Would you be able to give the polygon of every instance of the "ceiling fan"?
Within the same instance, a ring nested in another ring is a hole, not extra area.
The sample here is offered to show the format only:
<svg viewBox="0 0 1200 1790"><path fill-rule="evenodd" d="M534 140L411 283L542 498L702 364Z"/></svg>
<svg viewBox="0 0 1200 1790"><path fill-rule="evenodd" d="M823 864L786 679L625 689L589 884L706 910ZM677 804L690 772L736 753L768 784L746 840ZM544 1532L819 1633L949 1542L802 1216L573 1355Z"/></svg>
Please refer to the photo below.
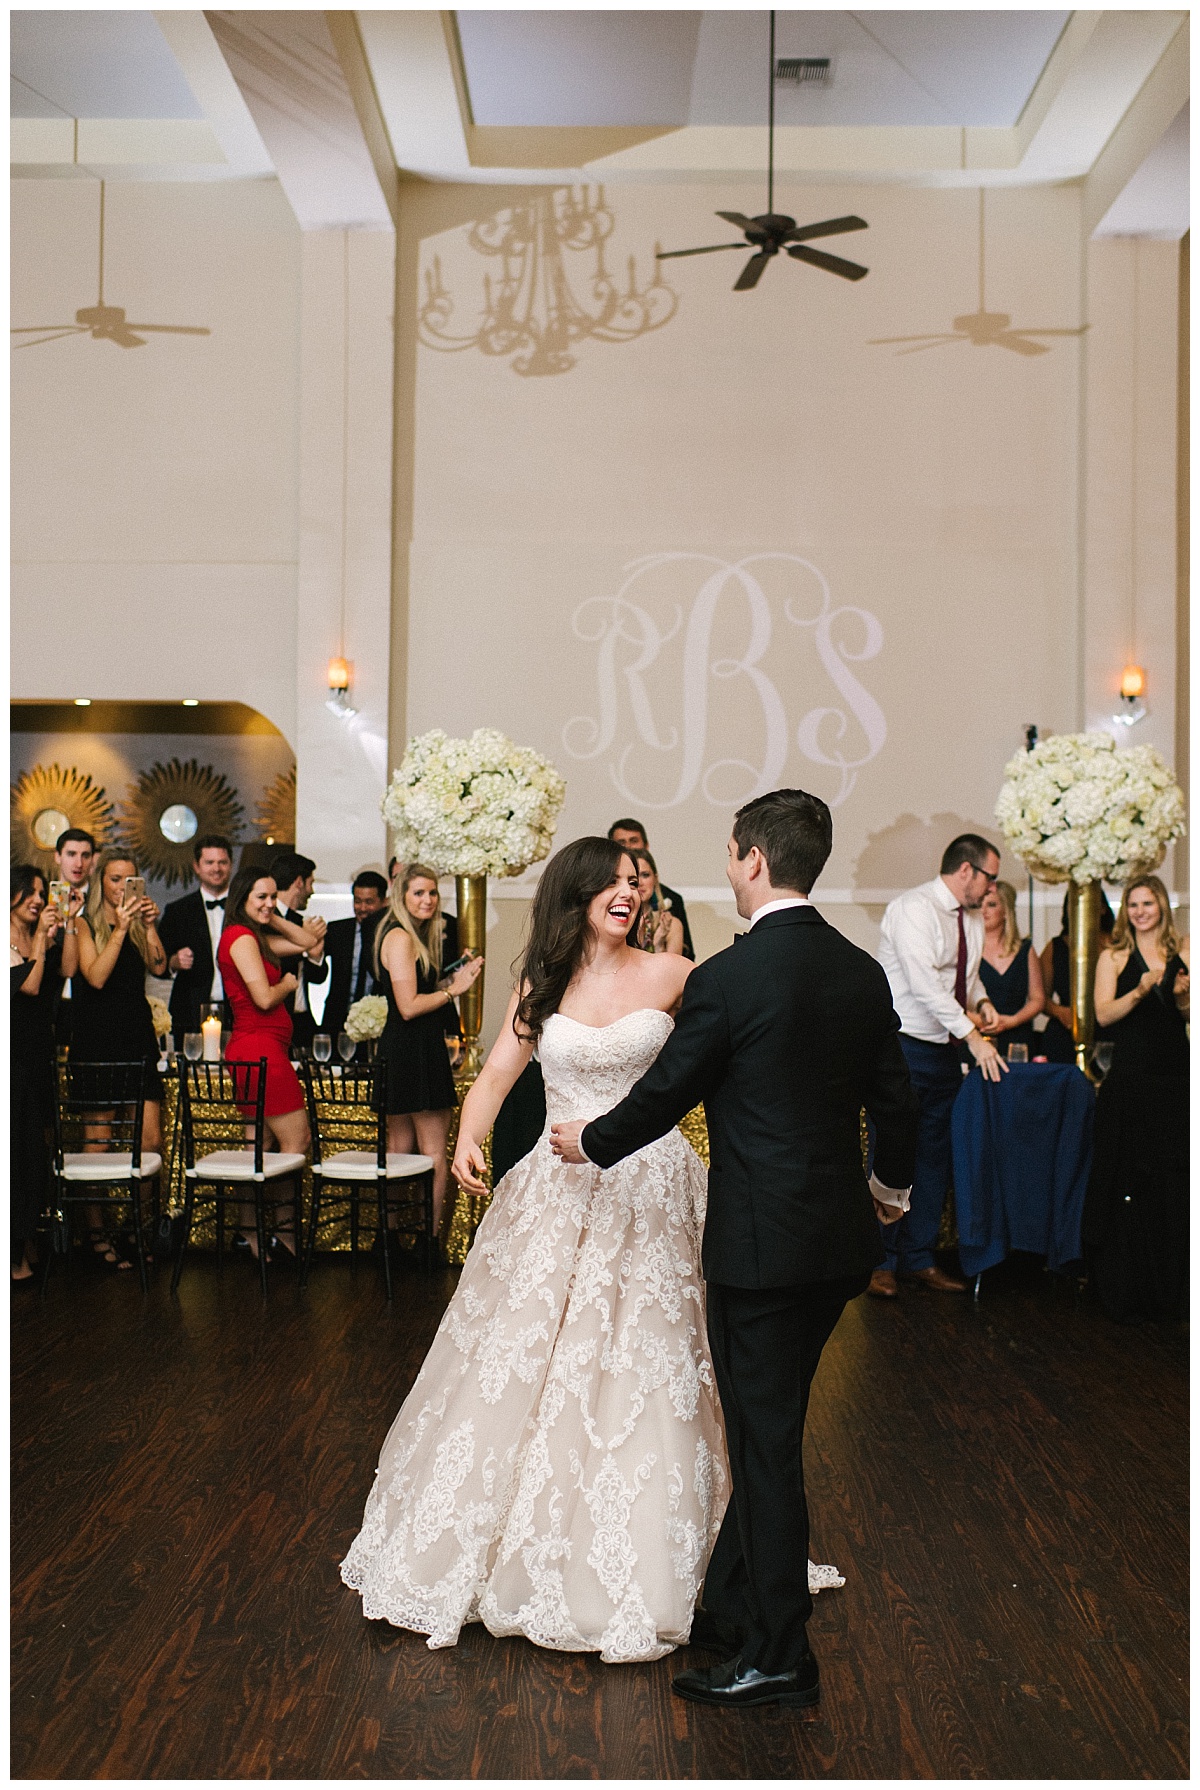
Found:
<svg viewBox="0 0 1200 1790"><path fill-rule="evenodd" d="M657 260L749 248L755 251L734 284L733 291L749 290L757 284L769 262L783 250L789 256L849 280L858 281L870 271L860 264L805 246L810 240L868 228L867 221L852 215L798 227L794 218L774 212L775 44L775 11L769 13L768 148L767 212L752 219L738 212L720 211L715 214L743 230L745 241L674 251L655 250Z"/></svg>
<svg viewBox="0 0 1200 1790"><path fill-rule="evenodd" d="M1049 352L1049 345L1036 339L1040 337L1078 337L1086 331L1087 325L1071 328L1037 328L1013 327L1011 314L987 311L985 297L985 188L979 188L979 307L977 311L954 317L950 331L923 335L870 339L868 345L910 344L899 348L899 354L912 354L940 346L964 342L977 347L997 346L1029 358Z"/></svg>
<svg viewBox="0 0 1200 1790"><path fill-rule="evenodd" d="M172 333L209 337L211 331L205 327L128 322L124 308L105 304L104 298L104 260L105 182L101 180L99 215L99 264L98 297L96 304L77 310L73 324L29 326L10 329L11 336L29 336L35 339L13 343L14 349L25 348L75 335L89 335L97 341L110 341L125 349L143 346L146 333Z"/></svg>

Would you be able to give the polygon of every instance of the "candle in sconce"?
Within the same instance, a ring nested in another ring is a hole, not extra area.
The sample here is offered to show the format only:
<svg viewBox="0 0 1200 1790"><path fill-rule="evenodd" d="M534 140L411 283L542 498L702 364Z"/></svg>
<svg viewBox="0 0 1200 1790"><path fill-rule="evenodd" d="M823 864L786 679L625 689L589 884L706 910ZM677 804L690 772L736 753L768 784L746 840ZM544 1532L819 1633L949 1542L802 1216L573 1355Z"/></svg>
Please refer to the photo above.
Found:
<svg viewBox="0 0 1200 1790"><path fill-rule="evenodd" d="M221 1058L221 1041L222 1025L220 1017L214 1015L203 1019L201 1025L203 1040L203 1061L219 1062Z"/></svg>

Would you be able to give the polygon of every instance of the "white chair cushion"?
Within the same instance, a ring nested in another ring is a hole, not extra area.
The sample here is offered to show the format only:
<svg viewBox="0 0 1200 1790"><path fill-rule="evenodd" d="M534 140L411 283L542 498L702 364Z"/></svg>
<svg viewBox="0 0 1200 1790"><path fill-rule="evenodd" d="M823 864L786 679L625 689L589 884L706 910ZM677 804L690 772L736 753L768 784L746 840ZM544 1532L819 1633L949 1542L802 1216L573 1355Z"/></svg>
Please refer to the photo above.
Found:
<svg viewBox="0 0 1200 1790"><path fill-rule="evenodd" d="M194 1169L185 1170L188 1178L210 1181L251 1181L255 1179L254 1154L252 1150L236 1151L213 1151L198 1159ZM304 1154L292 1152L264 1152L262 1178L269 1179L293 1174L305 1165Z"/></svg>
<svg viewBox="0 0 1200 1790"><path fill-rule="evenodd" d="M325 1159L321 1165L314 1165L314 1175L341 1180L375 1180L377 1172L375 1152L346 1150ZM424 1155L388 1152L386 1178L390 1180L412 1178L429 1172L434 1168L433 1160Z"/></svg>
<svg viewBox="0 0 1200 1790"><path fill-rule="evenodd" d="M91 1182L105 1182L131 1179L132 1152L95 1153L81 1152L64 1152L62 1178L68 1181ZM162 1165L161 1155L146 1151L142 1156L138 1173L141 1179L151 1178L159 1173Z"/></svg>

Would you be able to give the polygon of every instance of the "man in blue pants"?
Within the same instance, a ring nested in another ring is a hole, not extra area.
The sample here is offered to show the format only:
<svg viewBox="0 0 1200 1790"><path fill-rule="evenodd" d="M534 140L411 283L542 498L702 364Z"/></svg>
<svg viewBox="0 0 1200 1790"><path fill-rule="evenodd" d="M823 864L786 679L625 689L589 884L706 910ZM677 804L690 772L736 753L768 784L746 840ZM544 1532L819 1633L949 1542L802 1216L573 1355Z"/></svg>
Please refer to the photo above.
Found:
<svg viewBox="0 0 1200 1790"><path fill-rule="evenodd" d="M1000 861L996 848L978 834L962 834L944 850L939 876L890 902L882 923L878 958L888 978L893 1004L901 1023L900 1041L920 1107L916 1161L909 1212L898 1222L880 1229L887 1259L872 1275L869 1292L880 1298L896 1298L899 1276L911 1278L938 1292L965 1292L968 1284L936 1267L933 1253L951 1173L951 1110L961 1082L959 1043L964 1043L985 1076L997 1082L1007 1066L990 1040L977 1028L995 1018L978 976L985 938L980 906L998 876Z"/></svg>

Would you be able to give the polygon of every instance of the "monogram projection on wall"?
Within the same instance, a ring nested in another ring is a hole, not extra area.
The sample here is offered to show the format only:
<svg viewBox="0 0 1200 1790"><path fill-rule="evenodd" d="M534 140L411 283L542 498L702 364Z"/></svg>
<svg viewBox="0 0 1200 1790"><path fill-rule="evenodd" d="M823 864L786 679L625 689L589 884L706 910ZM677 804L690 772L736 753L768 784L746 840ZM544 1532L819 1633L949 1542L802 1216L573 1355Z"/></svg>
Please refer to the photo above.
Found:
<svg viewBox="0 0 1200 1790"><path fill-rule="evenodd" d="M820 790L833 807L847 799L863 766L876 758L887 738L886 716L851 667L878 657L885 635L877 616L859 606L835 605L826 576L801 556L775 552L753 554L735 562L696 552L657 552L629 563L616 595L585 600L573 613L574 634L595 647L596 711L569 719L561 735L567 752L580 761L607 758L612 784L635 809L674 809L698 794L715 807L734 807L783 784L792 742L806 759L837 774ZM755 758L722 755L732 738ZM837 702L812 700L833 693Z"/></svg>

